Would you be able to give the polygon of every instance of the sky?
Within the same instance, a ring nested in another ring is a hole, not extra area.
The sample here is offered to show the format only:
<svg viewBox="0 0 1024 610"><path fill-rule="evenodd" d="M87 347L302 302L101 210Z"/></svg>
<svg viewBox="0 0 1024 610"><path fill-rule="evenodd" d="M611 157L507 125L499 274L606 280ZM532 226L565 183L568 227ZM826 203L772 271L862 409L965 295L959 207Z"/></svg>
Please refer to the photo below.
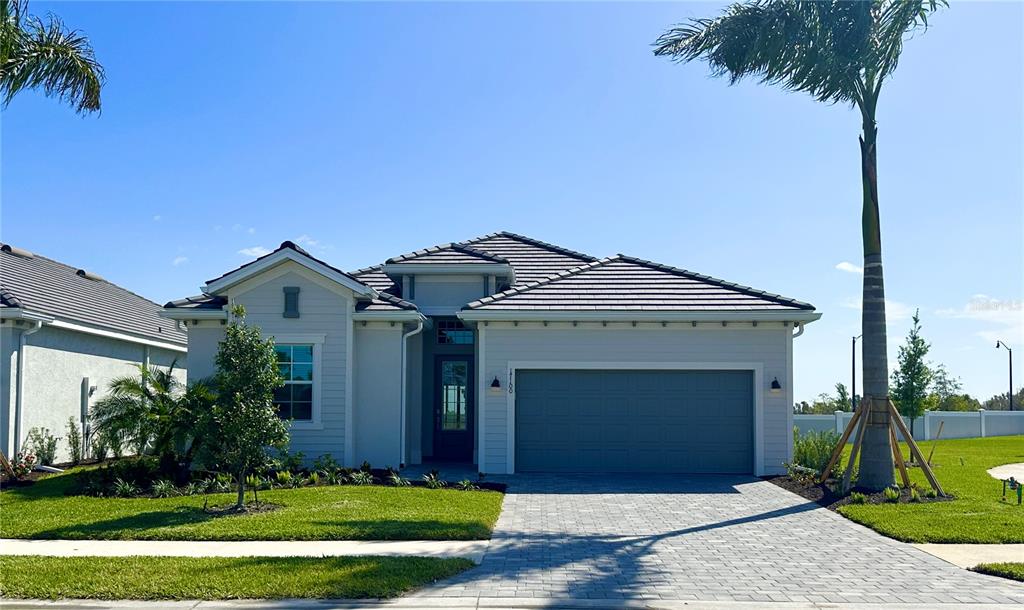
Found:
<svg viewBox="0 0 1024 610"><path fill-rule="evenodd" d="M107 73L102 115L84 117L36 92L21 94L0 115L0 240L97 273L159 303L197 293L199 285L291 239L338 267L354 270L415 249L506 229L595 255L630 254L812 302L823 315L794 342L795 399L810 400L850 377L850 337L859 334L861 280L859 118L855 111L750 81L731 86L698 63L679 65L652 55L651 43L673 23L718 14L721 3L653 3L57 3L34 1L31 13L53 12L89 36ZM1007 353L994 347L998 338L1020 349L1015 379L1024 381L1024 333L1024 4L1009 2L954 3L905 45L902 61L879 101L879 177L891 363L917 309L934 360L962 379L965 390L983 399L1007 389Z"/></svg>

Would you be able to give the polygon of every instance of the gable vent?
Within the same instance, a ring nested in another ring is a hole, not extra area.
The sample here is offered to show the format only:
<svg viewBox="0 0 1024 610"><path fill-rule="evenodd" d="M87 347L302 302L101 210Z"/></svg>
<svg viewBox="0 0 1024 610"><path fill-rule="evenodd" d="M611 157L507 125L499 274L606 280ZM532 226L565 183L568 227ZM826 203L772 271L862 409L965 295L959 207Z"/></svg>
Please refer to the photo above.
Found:
<svg viewBox="0 0 1024 610"><path fill-rule="evenodd" d="M75 274L83 278L95 281L104 281L104 278L96 274L83 269L78 269Z"/></svg>
<svg viewBox="0 0 1024 610"><path fill-rule="evenodd" d="M13 246L8 244L4 244L0 249L4 252L23 258L30 259L34 258L34 254L30 251L19 248Z"/></svg>

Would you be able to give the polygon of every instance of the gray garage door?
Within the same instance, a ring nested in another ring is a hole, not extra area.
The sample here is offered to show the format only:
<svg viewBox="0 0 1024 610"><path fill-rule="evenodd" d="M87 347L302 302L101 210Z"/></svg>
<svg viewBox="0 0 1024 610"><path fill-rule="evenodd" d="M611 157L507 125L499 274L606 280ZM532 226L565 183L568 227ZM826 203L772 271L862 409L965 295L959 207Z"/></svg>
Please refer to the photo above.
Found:
<svg viewBox="0 0 1024 610"><path fill-rule="evenodd" d="M517 371L516 396L516 470L522 472L624 472L749 473L753 472L753 373L746 371L529 370Z"/></svg>

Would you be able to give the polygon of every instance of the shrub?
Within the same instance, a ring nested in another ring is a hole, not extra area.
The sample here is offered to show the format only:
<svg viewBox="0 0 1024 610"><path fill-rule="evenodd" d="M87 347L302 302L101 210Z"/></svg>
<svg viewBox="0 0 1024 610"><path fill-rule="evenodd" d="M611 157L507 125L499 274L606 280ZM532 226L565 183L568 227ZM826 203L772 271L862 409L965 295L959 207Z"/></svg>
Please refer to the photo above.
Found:
<svg viewBox="0 0 1024 610"><path fill-rule="evenodd" d="M374 483L374 478L370 472L361 470L350 474L349 479L354 485L370 485Z"/></svg>
<svg viewBox="0 0 1024 610"><path fill-rule="evenodd" d="M151 487L153 496L157 498L165 498L174 497L180 495L179 491L172 481L162 479L153 483Z"/></svg>
<svg viewBox="0 0 1024 610"><path fill-rule="evenodd" d="M70 416L67 423L67 440L70 457L72 464L79 464L82 460L83 446L81 430L76 418Z"/></svg>
<svg viewBox="0 0 1024 610"><path fill-rule="evenodd" d="M37 457L32 451L22 451L17 454L11 465L16 479L23 479L32 471L37 462Z"/></svg>
<svg viewBox="0 0 1024 610"><path fill-rule="evenodd" d="M40 464L48 466L54 464L58 439L51 434L48 428L40 428L34 427L29 430L26 443L26 447L31 449L35 454Z"/></svg>
<svg viewBox="0 0 1024 610"><path fill-rule="evenodd" d="M793 463L813 470L819 473L825 468L838 443L840 436L833 431L808 431L801 435L798 429L794 427ZM839 467L838 462L832 471L835 472Z"/></svg>
<svg viewBox="0 0 1024 610"><path fill-rule="evenodd" d="M898 488L894 487L888 487L883 490L883 496L886 502L895 503L899 501L900 497L900 492Z"/></svg>
<svg viewBox="0 0 1024 610"><path fill-rule="evenodd" d="M312 471L331 472L339 471L340 465L331 454L323 454L314 460L312 464Z"/></svg>
<svg viewBox="0 0 1024 610"><path fill-rule="evenodd" d="M928 488L930 489L925 490L924 495L926 498L933 499L937 497L937 493L934 489Z"/></svg>
<svg viewBox="0 0 1024 610"><path fill-rule="evenodd" d="M276 470L284 470L294 472L302 470L305 457L303 451L292 453L285 449L280 449L276 457L271 462L272 467ZM316 463L326 456L322 456L314 462L314 468L317 468Z"/></svg>
<svg viewBox="0 0 1024 610"><path fill-rule="evenodd" d="M360 471L370 473L372 470L371 464L367 461L364 460L360 466L359 469Z"/></svg>
<svg viewBox="0 0 1024 610"><path fill-rule="evenodd" d="M393 471L388 475L388 479L391 484L396 487L403 487L410 486L411 482L407 479L402 477L398 472Z"/></svg>
<svg viewBox="0 0 1024 610"><path fill-rule="evenodd" d="M476 491L480 489L477 485L468 479L463 479L456 484L457 489L464 491Z"/></svg>
<svg viewBox="0 0 1024 610"><path fill-rule="evenodd" d="M427 488L432 489L440 489L446 487L446 482L440 479L439 471L433 470L428 473L423 475L423 480L425 483Z"/></svg>
<svg viewBox="0 0 1024 610"><path fill-rule="evenodd" d="M920 494L917 488L912 488L910 492L910 502L920 502L921 499Z"/></svg>
<svg viewBox="0 0 1024 610"><path fill-rule="evenodd" d="M867 499L865 495L862 493L854 491L850 494L849 499L850 504L865 504Z"/></svg>
<svg viewBox="0 0 1024 610"><path fill-rule="evenodd" d="M189 496L200 495L205 494L213 482L212 480L199 479L188 484L183 488L182 493Z"/></svg>
<svg viewBox="0 0 1024 610"><path fill-rule="evenodd" d="M121 479L115 479L113 487L113 494L119 497L126 498L135 497L139 495L140 491L139 487L135 483Z"/></svg>
<svg viewBox="0 0 1024 610"><path fill-rule="evenodd" d="M817 482L819 471L796 464L788 463L784 463L787 474L793 481L803 485L811 485Z"/></svg>
<svg viewBox="0 0 1024 610"><path fill-rule="evenodd" d="M307 479L308 484L312 486L317 486L320 482L320 475L317 471L313 471L315 472L310 473Z"/></svg>
<svg viewBox="0 0 1024 610"><path fill-rule="evenodd" d="M329 485L337 485L342 482L342 478L338 470L322 470L317 472L323 480L324 484Z"/></svg>
<svg viewBox="0 0 1024 610"><path fill-rule="evenodd" d="M282 470L275 473L276 483L280 486L287 486L291 483L293 476L291 472L287 470Z"/></svg>

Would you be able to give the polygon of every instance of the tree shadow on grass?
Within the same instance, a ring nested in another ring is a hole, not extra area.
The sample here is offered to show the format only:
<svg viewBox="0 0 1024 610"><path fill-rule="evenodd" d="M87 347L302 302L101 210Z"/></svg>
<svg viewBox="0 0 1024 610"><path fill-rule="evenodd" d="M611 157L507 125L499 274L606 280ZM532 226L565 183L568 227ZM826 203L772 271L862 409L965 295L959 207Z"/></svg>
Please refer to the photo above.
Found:
<svg viewBox="0 0 1024 610"><path fill-rule="evenodd" d="M326 539L365 540L459 540L463 541L486 540L491 537L492 529L484 522L446 522L435 520L400 520L394 519L360 520L345 519L336 521L326 520L317 521L311 524L315 528L326 528L338 531L344 535L336 538L330 537Z"/></svg>
<svg viewBox="0 0 1024 610"><path fill-rule="evenodd" d="M144 512L112 519L83 523L72 524L39 532L31 537L37 539L133 539L136 537L127 534L144 532L148 530L200 523L221 517L203 510L201 507L182 506L169 510Z"/></svg>

